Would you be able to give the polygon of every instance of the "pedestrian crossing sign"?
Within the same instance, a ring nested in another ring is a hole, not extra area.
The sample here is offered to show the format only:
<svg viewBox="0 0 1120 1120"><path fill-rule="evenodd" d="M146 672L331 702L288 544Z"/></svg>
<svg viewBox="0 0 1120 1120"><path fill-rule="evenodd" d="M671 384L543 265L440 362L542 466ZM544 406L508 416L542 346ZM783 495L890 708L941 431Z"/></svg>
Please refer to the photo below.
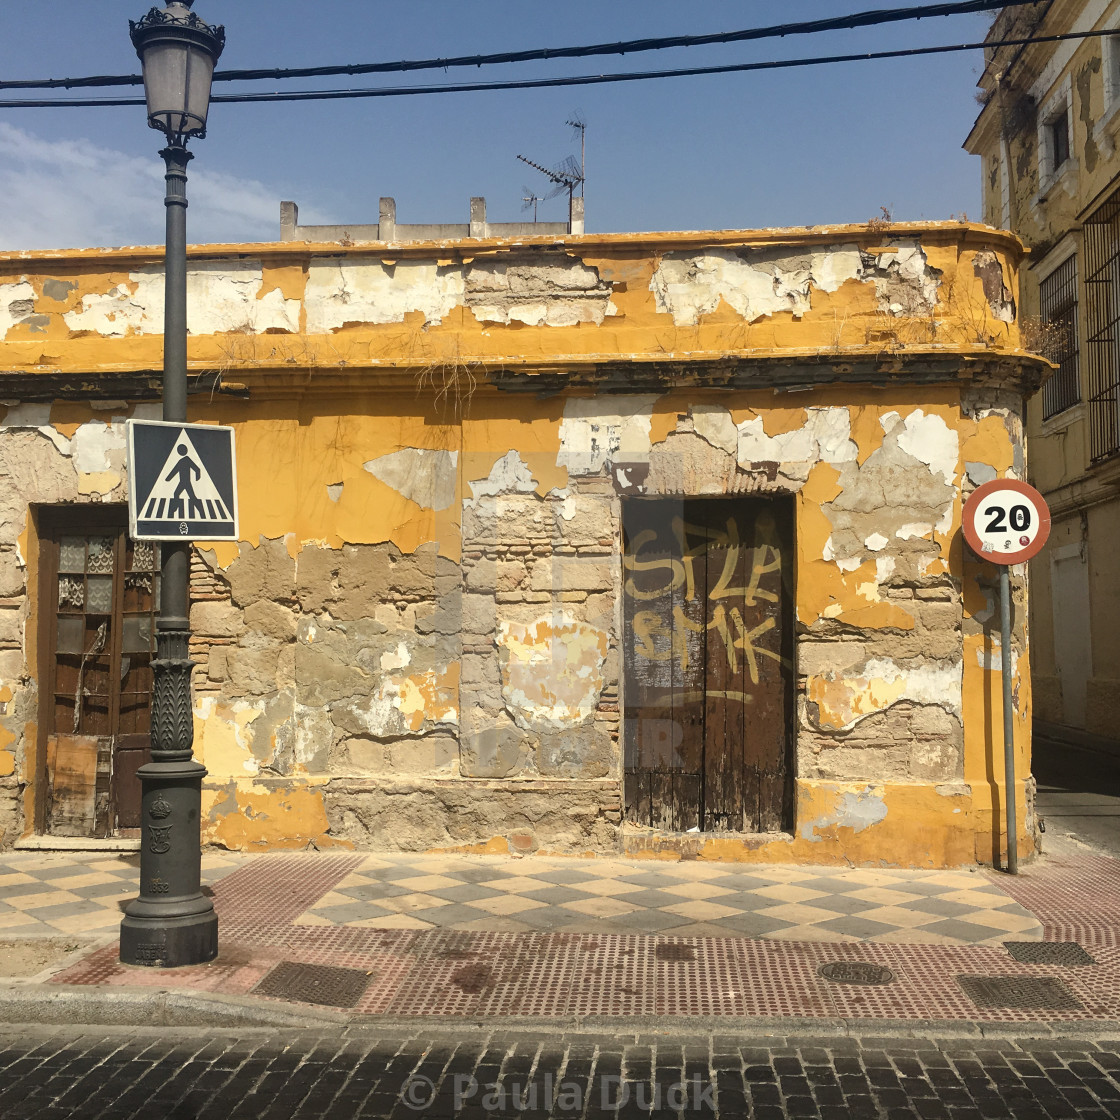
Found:
<svg viewBox="0 0 1120 1120"><path fill-rule="evenodd" d="M129 533L136 540L237 540L238 534L234 435L231 427L158 421L128 420Z"/></svg>

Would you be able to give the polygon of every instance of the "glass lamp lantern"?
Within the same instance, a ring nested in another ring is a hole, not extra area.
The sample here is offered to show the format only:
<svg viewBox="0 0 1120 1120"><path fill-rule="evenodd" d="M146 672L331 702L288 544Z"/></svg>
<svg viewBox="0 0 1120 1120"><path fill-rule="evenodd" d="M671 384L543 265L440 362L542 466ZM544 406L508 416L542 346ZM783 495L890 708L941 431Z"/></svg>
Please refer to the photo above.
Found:
<svg viewBox="0 0 1120 1120"><path fill-rule="evenodd" d="M225 27L208 25L190 10L193 0L172 0L163 8L153 8L138 22L130 21L130 35L142 65L149 126L163 132L171 143L181 143L189 137L204 137L214 68L225 44Z"/></svg>

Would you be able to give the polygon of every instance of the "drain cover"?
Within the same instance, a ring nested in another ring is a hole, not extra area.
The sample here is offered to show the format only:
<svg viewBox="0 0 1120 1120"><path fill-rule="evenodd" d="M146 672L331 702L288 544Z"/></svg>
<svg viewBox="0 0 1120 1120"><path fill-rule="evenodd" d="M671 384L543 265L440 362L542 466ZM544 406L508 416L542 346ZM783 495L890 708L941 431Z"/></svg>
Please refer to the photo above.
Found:
<svg viewBox="0 0 1120 1120"><path fill-rule="evenodd" d="M1076 942L1010 942L1004 942L1004 946L1015 960L1023 963L1060 965L1065 966L1090 965L1098 963Z"/></svg>
<svg viewBox="0 0 1120 1120"><path fill-rule="evenodd" d="M354 1007L370 983L371 975L365 971L338 967L282 962L270 971L253 989L258 994L293 1001L336 1007Z"/></svg>
<svg viewBox="0 0 1120 1120"><path fill-rule="evenodd" d="M819 975L834 982L865 985L886 984L894 979L894 973L886 967L869 962L851 960L829 962L821 966L818 971Z"/></svg>
<svg viewBox="0 0 1120 1120"><path fill-rule="evenodd" d="M1069 989L1061 980L1051 977L1002 976L998 977L956 976L957 982L969 997L977 1006L985 1008L1009 1008L1047 1010L1082 1010L1083 1006Z"/></svg>

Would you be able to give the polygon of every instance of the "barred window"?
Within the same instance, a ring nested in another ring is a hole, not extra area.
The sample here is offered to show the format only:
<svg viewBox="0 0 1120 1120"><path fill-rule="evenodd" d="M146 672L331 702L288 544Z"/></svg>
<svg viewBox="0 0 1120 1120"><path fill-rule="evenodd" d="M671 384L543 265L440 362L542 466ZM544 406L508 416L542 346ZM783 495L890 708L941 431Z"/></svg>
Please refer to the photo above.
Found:
<svg viewBox="0 0 1120 1120"><path fill-rule="evenodd" d="M1081 400L1077 321L1077 258L1073 255L1042 281L1040 287L1041 316L1044 324L1042 351L1047 358L1057 364L1058 368L1045 383L1043 390L1043 418L1047 419L1071 407Z"/></svg>
<svg viewBox="0 0 1120 1120"><path fill-rule="evenodd" d="M1094 462L1120 451L1120 189L1087 219L1083 228L1087 330L1086 351L1089 398L1090 454Z"/></svg>

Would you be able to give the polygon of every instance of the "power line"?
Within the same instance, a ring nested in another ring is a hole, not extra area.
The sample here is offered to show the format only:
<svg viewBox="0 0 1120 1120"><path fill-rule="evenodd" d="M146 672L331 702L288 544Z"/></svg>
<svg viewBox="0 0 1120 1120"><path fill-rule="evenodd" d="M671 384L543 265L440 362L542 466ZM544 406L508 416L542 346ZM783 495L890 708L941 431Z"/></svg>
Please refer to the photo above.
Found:
<svg viewBox="0 0 1120 1120"><path fill-rule="evenodd" d="M487 65L636 53L682 47L713 45L818 33L935 17L978 13L1002 8L1034 4L1040 0L957 0L933 5L867 11L839 17L703 35L660 37L570 47L544 48L438 59L406 60L393 62L279 69L251 69L216 71L213 81L239 81L369 74ZM142 75L103 75L81 78L0 81L0 89L83 88L142 84Z"/></svg>
<svg viewBox="0 0 1120 1120"><path fill-rule="evenodd" d="M1097 30L1028 38L837 55L680 69L503 81L403 87L379 87L370 89L280 92L275 93L214 95L210 103L251 103L373 98L605 84L668 78L770 70L932 55L1006 46L1017 46L1120 35L1120 30ZM135 106L146 104L143 98L57 99L0 101L0 108L97 107Z"/></svg>

